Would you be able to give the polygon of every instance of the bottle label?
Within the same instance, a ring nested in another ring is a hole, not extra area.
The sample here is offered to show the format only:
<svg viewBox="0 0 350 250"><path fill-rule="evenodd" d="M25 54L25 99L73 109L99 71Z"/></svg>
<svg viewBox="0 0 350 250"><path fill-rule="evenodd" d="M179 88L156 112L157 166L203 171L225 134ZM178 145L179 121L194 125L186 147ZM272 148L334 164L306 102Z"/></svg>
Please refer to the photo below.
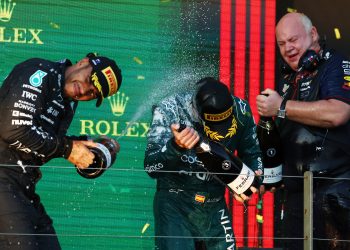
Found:
<svg viewBox="0 0 350 250"><path fill-rule="evenodd" d="M105 156L106 158L106 168L109 168L111 164L111 154L107 147L100 143L97 143L97 148L100 149Z"/></svg>
<svg viewBox="0 0 350 250"><path fill-rule="evenodd" d="M263 183L267 184L271 184L276 183L282 180L282 165L279 165L279 166L272 168L264 168L264 178Z"/></svg>
<svg viewBox="0 0 350 250"><path fill-rule="evenodd" d="M237 178L227 185L236 193L239 194L241 194L247 190L251 186L254 181L255 175L254 171L252 170L243 163L243 165L240 173Z"/></svg>

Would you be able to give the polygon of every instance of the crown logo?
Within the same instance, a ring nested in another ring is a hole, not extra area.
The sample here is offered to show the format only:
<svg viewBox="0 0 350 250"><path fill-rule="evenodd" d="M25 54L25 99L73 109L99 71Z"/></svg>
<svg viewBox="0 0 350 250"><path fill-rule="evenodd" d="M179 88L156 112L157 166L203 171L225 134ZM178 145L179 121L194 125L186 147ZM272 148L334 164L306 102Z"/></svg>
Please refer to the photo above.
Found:
<svg viewBox="0 0 350 250"><path fill-rule="evenodd" d="M13 11L16 4L15 2L13 3L11 3L11 0L0 0L0 20L4 22L6 22L10 21L12 14Z"/></svg>
<svg viewBox="0 0 350 250"><path fill-rule="evenodd" d="M122 116L124 113L126 106L127 103L129 99L130 98L124 95L126 94L118 92L115 95L111 96L108 97L108 98L111 108L113 115L118 116Z"/></svg>

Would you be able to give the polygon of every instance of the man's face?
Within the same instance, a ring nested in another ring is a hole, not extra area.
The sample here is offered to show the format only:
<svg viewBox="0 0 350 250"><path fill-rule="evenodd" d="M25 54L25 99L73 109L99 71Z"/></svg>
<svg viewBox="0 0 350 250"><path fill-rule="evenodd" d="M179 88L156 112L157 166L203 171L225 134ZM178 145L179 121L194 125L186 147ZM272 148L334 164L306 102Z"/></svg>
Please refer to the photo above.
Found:
<svg viewBox="0 0 350 250"><path fill-rule="evenodd" d="M88 61L81 61L75 65L71 67L74 67L66 76L64 91L65 97L71 99L78 101L88 101L94 99L96 99L98 95L98 91L96 87L91 83L91 77L92 68Z"/></svg>
<svg viewBox="0 0 350 250"><path fill-rule="evenodd" d="M281 19L276 28L276 35L277 43L279 47L281 55L284 60L293 70L297 70L299 60L304 53L307 49L311 49L314 40L315 28L313 27L311 31L308 33L300 20L294 17L286 17L283 19Z"/></svg>

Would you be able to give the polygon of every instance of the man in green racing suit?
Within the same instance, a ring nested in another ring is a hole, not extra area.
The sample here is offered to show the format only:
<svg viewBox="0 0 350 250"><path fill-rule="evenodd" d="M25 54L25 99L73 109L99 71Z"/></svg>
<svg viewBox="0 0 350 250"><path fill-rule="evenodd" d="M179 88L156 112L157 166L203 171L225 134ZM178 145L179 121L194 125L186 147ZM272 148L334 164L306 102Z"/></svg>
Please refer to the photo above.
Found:
<svg viewBox="0 0 350 250"><path fill-rule="evenodd" d="M212 78L205 78L196 83L197 89L194 93L179 93L165 99L158 105L153 108L153 118L148 135L148 143L145 155L144 167L149 176L157 179L157 189L154 200L155 236L156 249L165 249L178 250L194 249L198 242L205 245L207 249L236 249L235 239L229 212L225 200L225 186L203 168L194 148L200 137L207 137L212 140L218 141L228 148L232 153L236 153L243 162L258 174L262 174L262 169L261 153L256 133L256 126L249 106L247 102L230 94L226 86L222 83ZM187 127L182 131L178 131L180 123ZM235 195L236 199L246 200L250 198L243 195L243 199Z"/></svg>

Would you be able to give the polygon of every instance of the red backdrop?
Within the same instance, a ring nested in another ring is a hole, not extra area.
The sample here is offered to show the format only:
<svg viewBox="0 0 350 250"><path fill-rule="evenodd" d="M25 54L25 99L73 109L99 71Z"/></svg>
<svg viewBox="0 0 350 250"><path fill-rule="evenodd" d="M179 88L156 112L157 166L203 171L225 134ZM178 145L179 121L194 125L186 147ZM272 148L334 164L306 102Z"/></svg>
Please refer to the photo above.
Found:
<svg viewBox="0 0 350 250"><path fill-rule="evenodd" d="M255 102L255 98L262 89L269 88L274 88L275 80L275 34L274 34L276 14L276 0L250 0L248 5L246 0L221 0L220 33L220 80L228 85L235 95L249 101L256 122L259 119ZM227 195L227 202L233 213L233 226L237 240L238 247L246 246L249 247L273 247L273 230L274 226L273 215L273 207L274 199L272 193L267 193L262 197L258 197L258 195L254 195L247 205L246 212L243 204L237 202ZM262 216L258 223L257 215Z"/></svg>

